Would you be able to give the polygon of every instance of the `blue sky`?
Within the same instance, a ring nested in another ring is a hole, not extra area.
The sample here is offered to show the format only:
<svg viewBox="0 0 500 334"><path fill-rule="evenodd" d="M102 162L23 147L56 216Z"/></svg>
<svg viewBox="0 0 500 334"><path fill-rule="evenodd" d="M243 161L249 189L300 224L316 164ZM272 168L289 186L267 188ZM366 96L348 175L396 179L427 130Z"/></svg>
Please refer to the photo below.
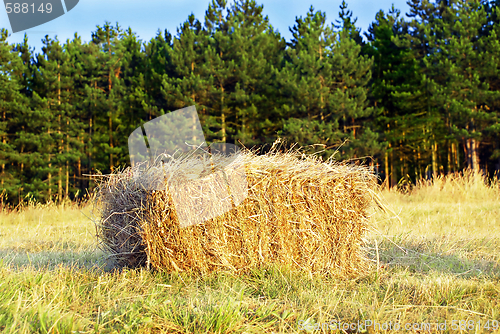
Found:
<svg viewBox="0 0 500 334"><path fill-rule="evenodd" d="M57 35L60 41L73 38L75 31L81 36L83 41L89 41L91 36L97 25L103 25L105 21L109 21L114 25L117 21L123 29L130 27L144 41L149 40L155 36L158 29L167 29L175 35L177 29L187 18L192 12L203 24L205 11L208 7L210 0L150 0L142 1L120 0L80 0L76 7L64 15L44 24L12 35L8 40L11 43L22 42L25 33L27 33L30 45L36 47L35 52L41 52L41 39L47 34L52 38ZM288 41L292 37L289 28L294 25L296 16L304 16L311 5L317 10L325 11L327 18L327 22L334 22L338 18L339 6L343 0L262 0L256 2L264 5L264 14L268 16L273 27L281 33ZM366 31L369 25L374 19L377 12L381 9L387 12L393 3L404 14L408 12L408 7L405 0L381 0L377 1L365 0L352 0L347 4L353 12L353 16L358 18L357 26ZM0 9L0 27L11 29L5 9Z"/></svg>

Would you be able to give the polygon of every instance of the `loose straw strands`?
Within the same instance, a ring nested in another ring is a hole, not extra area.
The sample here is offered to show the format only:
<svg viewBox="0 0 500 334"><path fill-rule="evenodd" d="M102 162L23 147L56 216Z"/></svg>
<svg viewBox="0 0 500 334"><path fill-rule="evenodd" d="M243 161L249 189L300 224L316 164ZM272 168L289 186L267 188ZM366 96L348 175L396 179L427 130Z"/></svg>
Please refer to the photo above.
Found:
<svg viewBox="0 0 500 334"><path fill-rule="evenodd" d="M169 162L164 168L141 173L137 169L129 168L115 174L101 177L96 197L101 219L98 225L98 238L119 265L134 267L147 264L158 270L206 273L218 270L244 271L272 263L291 265L309 272L319 272L348 277L358 276L366 270L367 264L361 244L367 228L368 209L372 205L376 180L368 168L329 160L325 162L313 156L302 155L298 150L283 152L272 151L261 156L247 150L238 157L245 168L248 187L245 199L240 203L232 196L217 199L214 207L214 193L221 192L226 187L222 177L213 176L210 181L206 178L218 171L209 160L197 158ZM183 215L198 214L207 207L198 203L213 203L207 210L216 210L217 205L231 210L219 210L224 213L196 225L182 227L172 198L172 174L177 182L184 182ZM226 173L230 181L231 175Z"/></svg>

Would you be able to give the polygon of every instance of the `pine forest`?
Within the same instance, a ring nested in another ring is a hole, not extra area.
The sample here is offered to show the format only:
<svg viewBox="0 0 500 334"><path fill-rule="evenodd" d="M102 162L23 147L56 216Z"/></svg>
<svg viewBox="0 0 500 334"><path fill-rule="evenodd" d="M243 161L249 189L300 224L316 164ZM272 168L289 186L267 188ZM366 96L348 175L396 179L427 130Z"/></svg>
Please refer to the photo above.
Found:
<svg viewBox="0 0 500 334"><path fill-rule="evenodd" d="M97 26L86 43L76 32L72 40L61 41L46 35L41 52L35 54L26 36L23 43L8 44L8 29L0 30L0 192L2 201L13 205L31 199L41 202L84 199L95 185L89 175L99 173L108 174L129 165L128 136L141 124L169 112L192 105L196 107L208 143L225 142L265 150L279 137L289 145L296 143L319 155L371 166L385 187L407 187L417 181L468 169L498 178L500 169L500 1L470 0L408 0L410 11L403 14L395 7L379 10L366 33L356 26L356 14L343 2L336 17L330 23L322 11L312 8L306 13L298 13L290 28L293 37L287 42L263 13L263 6L252 0L212 0L202 19L191 15L173 32L159 30L155 38L144 42L129 28L107 22Z"/></svg>

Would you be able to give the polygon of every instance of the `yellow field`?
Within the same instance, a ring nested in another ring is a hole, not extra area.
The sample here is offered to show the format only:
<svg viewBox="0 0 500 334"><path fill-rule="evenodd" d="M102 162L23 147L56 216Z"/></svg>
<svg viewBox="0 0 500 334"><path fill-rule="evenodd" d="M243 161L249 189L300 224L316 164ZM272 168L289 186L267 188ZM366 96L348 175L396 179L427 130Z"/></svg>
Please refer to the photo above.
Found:
<svg viewBox="0 0 500 334"><path fill-rule="evenodd" d="M0 331L6 333L58 332L63 333L166 332L191 333L249 333L276 332L291 333L309 331L341 333L337 328L354 323L361 323L360 333L394 332L394 325L411 325L407 332L472 333L500 333L500 192L498 184L487 186L480 176L469 175L461 178L448 178L414 188L408 195L393 191L382 191L381 196L389 209L387 214L374 209L371 219L375 229L366 237L366 247L373 266L368 276L349 281L309 275L282 267L264 268L242 276L226 273L197 277L181 274L162 274L139 269L116 271L107 266L102 253L96 249L95 231L89 207L79 208L75 205L29 205L17 213L0 212ZM446 325L446 329L438 330L435 324Z"/></svg>

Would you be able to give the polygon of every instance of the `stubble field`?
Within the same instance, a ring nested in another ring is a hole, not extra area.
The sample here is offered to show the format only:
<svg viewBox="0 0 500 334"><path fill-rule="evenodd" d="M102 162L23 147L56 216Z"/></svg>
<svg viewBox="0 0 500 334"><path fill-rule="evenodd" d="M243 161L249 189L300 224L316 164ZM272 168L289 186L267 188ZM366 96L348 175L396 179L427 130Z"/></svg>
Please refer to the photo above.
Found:
<svg viewBox="0 0 500 334"><path fill-rule="evenodd" d="M498 184L486 186L481 176L469 174L459 178L441 178L429 184L423 184L406 193L383 190L381 196L389 209L387 213L374 208L371 218L374 228L366 238L366 246L372 267L366 276L350 281L311 275L283 267L267 267L242 276L226 272L201 277L185 274L151 272L145 269L116 270L106 263L103 253L97 249L90 207L79 207L70 203L63 205L27 205L17 213L3 209L0 214L0 332L6 333L233 333L362 332L366 333L391 332L440 333L500 333L500 192Z"/></svg>

